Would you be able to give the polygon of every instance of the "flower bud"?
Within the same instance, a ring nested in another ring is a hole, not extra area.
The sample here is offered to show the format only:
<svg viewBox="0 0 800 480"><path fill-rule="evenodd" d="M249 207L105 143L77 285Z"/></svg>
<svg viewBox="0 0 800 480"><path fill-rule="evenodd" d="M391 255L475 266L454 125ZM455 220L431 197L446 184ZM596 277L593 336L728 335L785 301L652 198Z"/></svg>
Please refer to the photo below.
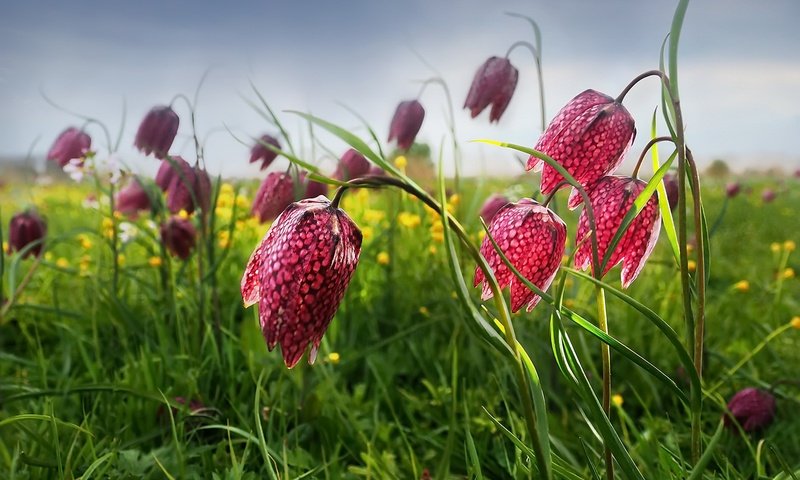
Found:
<svg viewBox="0 0 800 480"><path fill-rule="evenodd" d="M152 154L157 158L161 159L165 158L176 136L179 125L179 116L168 106L155 106L145 116L140 125L135 138L134 144L137 149L148 155Z"/></svg>
<svg viewBox="0 0 800 480"><path fill-rule="evenodd" d="M737 182L733 182L726 185L726 196L729 198L733 198L737 196L740 192L741 190L741 185Z"/></svg>
<svg viewBox="0 0 800 480"><path fill-rule="evenodd" d="M425 114L424 109L418 100L402 101L398 106L391 121L390 130L388 141L397 140L398 147L402 150L408 150L414 142L415 138L421 127Z"/></svg>
<svg viewBox="0 0 800 480"><path fill-rule="evenodd" d="M46 222L33 211L26 211L16 214L11 218L8 231L8 253L15 251L22 251L26 247L35 243L30 249L25 252L23 258L27 257L32 254L38 257L41 255L43 248L43 243L47 230Z"/></svg>

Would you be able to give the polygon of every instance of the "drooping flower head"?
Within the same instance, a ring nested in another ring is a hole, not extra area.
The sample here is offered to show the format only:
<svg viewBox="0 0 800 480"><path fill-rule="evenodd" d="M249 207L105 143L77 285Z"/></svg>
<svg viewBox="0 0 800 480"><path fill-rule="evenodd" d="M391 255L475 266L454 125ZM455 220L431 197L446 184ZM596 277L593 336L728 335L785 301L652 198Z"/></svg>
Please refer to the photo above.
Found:
<svg viewBox="0 0 800 480"><path fill-rule="evenodd" d="M192 167L185 162L180 165L180 170L173 170L166 192L167 198L167 207L171 213L177 213L183 210L191 214L198 207L205 211L209 210L211 199L211 181L207 171L198 166Z"/></svg>
<svg viewBox="0 0 800 480"><path fill-rule="evenodd" d="M535 149L548 155L565 168L588 192L600 178L612 172L620 163L625 152L633 141L636 132L633 118L624 106L605 94L592 90L586 90L574 98L563 107L549 125L536 144ZM552 192L564 178L554 169L532 155L528 161L527 170L542 166L541 192L546 195ZM569 207L574 208L582 202L581 198L574 190L569 201Z"/></svg>
<svg viewBox="0 0 800 480"><path fill-rule="evenodd" d="M363 155L356 150L351 148L346 151L341 158L333 175L333 178L340 180L345 181L360 177L368 173L370 169L370 163Z"/></svg>
<svg viewBox="0 0 800 480"><path fill-rule="evenodd" d="M91 137L83 131L73 127L69 127L60 134L54 142L47 154L47 159L58 163L61 168L69 164L71 160L75 160L74 164L77 166L82 166L84 157L91 147Z"/></svg>
<svg viewBox="0 0 800 480"><path fill-rule="evenodd" d="M398 147L402 150L408 150L414 142L415 138L421 127L426 112L418 100L411 100L401 102L397 107L391 122L388 141L397 140Z"/></svg>
<svg viewBox="0 0 800 480"><path fill-rule="evenodd" d="M174 176L175 176L176 170L182 170L189 169L192 167L180 156L171 156L167 159L162 160L158 171L155 178L155 183L163 192L167 191Z"/></svg>
<svg viewBox="0 0 800 480"><path fill-rule="evenodd" d="M762 195L761 195L763 203L769 203L775 200L775 199L777 195L775 191L771 188L767 188L762 191Z"/></svg>
<svg viewBox="0 0 800 480"><path fill-rule="evenodd" d="M677 177L677 175L671 172L668 173L663 176L663 181L669 205L671 211L674 211L678 203L679 197L679 187Z"/></svg>
<svg viewBox="0 0 800 480"><path fill-rule="evenodd" d="M291 176L285 173L279 172L271 172L262 182L257 192L251 208L251 214L258 219L261 224L274 219L294 200L293 182Z"/></svg>
<svg viewBox="0 0 800 480"><path fill-rule="evenodd" d="M495 193L488 197L481 208L479 215L487 224L491 223L493 218L502 207L509 203L508 198L504 195Z"/></svg>
<svg viewBox="0 0 800 480"><path fill-rule="evenodd" d="M309 364L314 362L320 342L342 299L358 262L362 239L361 231L343 211L335 207L324 196L291 203L275 221L251 256L241 281L241 290L245 308L258 302L260 325L270 351L279 343L285 363L290 369L297 364L310 343Z"/></svg>
<svg viewBox="0 0 800 480"><path fill-rule="evenodd" d="M489 233L499 246L501 250L515 268L532 283L544 291L548 289L556 274L564 252L566 239L566 225L555 213L531 199L525 198L516 203L509 203L500 208L489 226ZM541 298L526 287L505 264L496 251L488 236L483 240L480 250L481 254L485 257L501 288L510 287L512 313L518 310L527 303L527 311L531 311ZM483 283L482 299L486 300L492 297L492 292L481 269L476 267L474 287Z"/></svg>
<svg viewBox="0 0 800 480"><path fill-rule="evenodd" d="M600 179L595 188L588 195L594 213L597 231L598 255L601 262L606 254L608 248L627 213L632 207L637 196L644 190L646 183L636 178L619 176L607 176ZM642 210L631 223L614 250L602 275L606 274L612 267L622 262L622 271L621 276L623 288L627 288L640 272L656 243L660 230L660 215L657 196L652 195ZM573 259L577 268L586 269L592 264L592 243L590 239L583 240L590 231L587 213L585 209L580 214L576 243L581 243Z"/></svg>
<svg viewBox="0 0 800 480"><path fill-rule="evenodd" d="M148 193L141 183L138 178L132 178L128 185L118 192L115 199L115 210L126 215L132 219L136 219L140 211L146 211L151 210L152 206L150 197Z"/></svg>
<svg viewBox="0 0 800 480"><path fill-rule="evenodd" d="M752 432L763 428L767 426L773 421L776 408L774 396L766 391L751 387L739 391L732 397L727 405L730 415L724 415L724 421L725 425L731 427L735 422L739 424L745 432Z"/></svg>
<svg viewBox="0 0 800 480"><path fill-rule="evenodd" d="M377 165L372 165L367 173L367 175L379 176L386 175L386 174L385 170Z"/></svg>
<svg viewBox="0 0 800 480"><path fill-rule="evenodd" d="M300 173L300 180L303 190L303 194L302 198L314 198L320 196L327 196L329 188L327 183L318 182L308 178L305 172Z"/></svg>
<svg viewBox="0 0 800 480"><path fill-rule="evenodd" d="M47 231L47 226L44 220L37 214L33 211L27 211L18 213L11 218L8 231L8 253L15 251L20 251L29 245L38 242L25 253L24 257L31 255L40 256L43 249L43 241Z"/></svg>
<svg viewBox="0 0 800 480"><path fill-rule="evenodd" d="M282 149L278 139L268 134L264 134L260 138L251 148L250 163L261 161L261 165L260 170L264 170L277 158L278 153L267 147L265 144L271 145L278 149Z"/></svg>
<svg viewBox="0 0 800 480"><path fill-rule="evenodd" d="M160 233L162 242L170 254L184 260L188 258L194 248L197 234L195 227L190 220L182 218L178 216L173 216L165 223L160 226Z"/></svg>
<svg viewBox="0 0 800 480"><path fill-rule="evenodd" d="M737 196L740 192L741 190L741 184L737 182L731 182L726 185L726 196L729 198L733 198Z"/></svg>
<svg viewBox="0 0 800 480"><path fill-rule="evenodd" d="M161 159L165 158L169 151L172 145L177 133L180 121L178 115L168 106L155 106L145 116L140 125L135 138L134 144L137 149L148 155L153 154L156 158Z"/></svg>
<svg viewBox="0 0 800 480"><path fill-rule="evenodd" d="M518 71L507 58L492 56L479 68L475 75L463 108L470 109L471 117L474 118L484 110L487 106L492 105L490 113L490 122L497 122L505 111L511 99L518 81Z"/></svg>

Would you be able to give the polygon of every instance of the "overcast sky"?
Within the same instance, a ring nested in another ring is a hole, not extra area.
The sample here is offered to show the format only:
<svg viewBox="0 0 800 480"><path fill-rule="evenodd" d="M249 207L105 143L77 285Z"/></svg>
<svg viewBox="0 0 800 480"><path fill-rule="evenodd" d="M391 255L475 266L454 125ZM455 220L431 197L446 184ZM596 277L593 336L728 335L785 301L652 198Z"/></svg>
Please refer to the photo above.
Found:
<svg viewBox="0 0 800 480"><path fill-rule="evenodd" d="M517 1L441 0L385 1L282 0L241 2L77 0L72 2L0 2L0 157L24 155L38 136L33 152L42 156L61 129L82 122L48 105L41 92L68 109L102 120L117 135L124 100L127 104L127 120L119 155L141 172L155 171L155 162L136 153L131 146L139 122L149 107L170 102L177 92L192 95L205 70L210 72L200 94L197 116L201 137L207 135L206 154L209 171L231 175L258 174L257 168L247 164L248 149L225 130L225 125L242 138L277 132L244 101L257 99L248 85L251 80L290 129L298 144L309 138L302 121L283 110L305 110L355 130L360 123L336 102L344 103L364 116L384 139L397 102L416 97L420 80L435 74L419 56L441 73L451 90L456 110L456 128L468 172L515 172L519 168L506 151L466 141L485 137L533 146L539 134L539 107L535 68L530 53L520 48L510 55L521 76L509 108L498 124L489 124L487 112L473 120L461 107L476 69L491 55L503 55L514 41L533 39L530 24L503 14L513 10L533 17L542 28L544 77L548 121L571 97L590 87L615 96L634 75L657 66L660 45L670 26L675 1L642 2L633 0ZM800 166L800 9L798 0L695 0L690 3L680 47L680 84L689 144L702 162L721 156L737 168L775 163L792 170ZM650 115L658 102L658 82L650 78L625 99L641 133L629 156L636 156L648 137ZM418 139L437 148L447 131L445 98L441 90L431 85L419 99L428 111ZM194 159L186 105L175 103L183 123L172 152ZM344 152L345 145L329 136L322 139L334 152ZM88 127L99 150L106 144L100 129ZM332 170L332 161L323 159L321 164Z"/></svg>

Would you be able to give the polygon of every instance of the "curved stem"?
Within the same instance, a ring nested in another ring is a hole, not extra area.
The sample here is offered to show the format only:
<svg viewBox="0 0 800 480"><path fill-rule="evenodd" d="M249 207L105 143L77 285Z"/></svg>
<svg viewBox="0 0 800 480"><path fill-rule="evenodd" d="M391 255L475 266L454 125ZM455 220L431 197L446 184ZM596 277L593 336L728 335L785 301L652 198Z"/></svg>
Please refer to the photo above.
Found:
<svg viewBox="0 0 800 480"><path fill-rule="evenodd" d="M669 141L674 143L673 137L667 136L660 136L652 139L646 144L641 153L638 159L632 174L632 177L637 178L640 167L645 156L652 146L660 142Z"/></svg>
<svg viewBox="0 0 800 480"><path fill-rule="evenodd" d="M523 46L528 48L532 53L535 59L539 59L539 53L537 49L530 42L524 41L517 41L510 46L505 54L505 58L508 59L513 50L519 47Z"/></svg>
<svg viewBox="0 0 800 480"><path fill-rule="evenodd" d="M623 90L618 96L615 100L616 103L623 103L624 98L631 89L642 80L651 76L659 76L663 81L667 81L667 77L665 73L659 70L651 70L643 73L634 78Z"/></svg>
<svg viewBox="0 0 800 480"><path fill-rule="evenodd" d="M546 115L544 87L541 61L542 63L542 47L541 32L537 23L531 18L525 15L513 12L504 12L509 16L526 20L531 26L534 32L535 45L535 49L537 53L535 56L537 71L537 77L539 89L541 122L541 131L544 132L546 127Z"/></svg>
<svg viewBox="0 0 800 480"><path fill-rule="evenodd" d="M563 187L567 185L569 185L569 181L563 180L557 184L554 188L553 192L545 198L543 202L542 201L542 206L548 207L547 206L558 191Z"/></svg>
<svg viewBox="0 0 800 480"><path fill-rule="evenodd" d="M425 88L428 84L433 83L440 85L443 89L448 107L448 126L451 134L454 158L454 165L455 169L454 176L454 186L457 193L460 189L460 181L461 161L460 152L458 145L455 127L454 107L448 86L440 75L424 80L417 98L421 96Z"/></svg>

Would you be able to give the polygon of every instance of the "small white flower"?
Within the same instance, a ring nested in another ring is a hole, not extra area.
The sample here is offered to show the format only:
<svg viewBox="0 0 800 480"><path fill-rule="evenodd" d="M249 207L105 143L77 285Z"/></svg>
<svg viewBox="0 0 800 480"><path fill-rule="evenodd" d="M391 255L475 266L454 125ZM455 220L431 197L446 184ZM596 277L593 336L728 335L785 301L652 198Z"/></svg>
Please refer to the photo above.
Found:
<svg viewBox="0 0 800 480"><path fill-rule="evenodd" d="M70 160L63 168L63 171L69 175L75 182L79 182L83 179L85 172L85 168L82 158L75 158Z"/></svg>
<svg viewBox="0 0 800 480"><path fill-rule="evenodd" d="M127 243L134 239L138 233L137 227L133 224L129 222L121 222L119 225L119 238L122 243Z"/></svg>

